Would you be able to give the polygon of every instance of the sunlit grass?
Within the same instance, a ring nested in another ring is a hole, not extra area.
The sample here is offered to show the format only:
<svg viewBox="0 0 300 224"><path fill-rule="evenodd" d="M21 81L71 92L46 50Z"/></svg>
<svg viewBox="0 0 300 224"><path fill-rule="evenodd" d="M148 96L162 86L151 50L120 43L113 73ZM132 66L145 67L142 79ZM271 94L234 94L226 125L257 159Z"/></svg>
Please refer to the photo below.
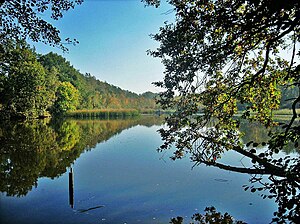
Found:
<svg viewBox="0 0 300 224"><path fill-rule="evenodd" d="M293 115L293 110L291 109L278 109L280 110L275 110L271 113L275 116L276 116L279 115L277 116L284 115L289 116ZM244 111L239 111L238 110L237 115L242 115ZM300 109L296 109L297 114L300 114Z"/></svg>
<svg viewBox="0 0 300 224"><path fill-rule="evenodd" d="M279 109L281 110L277 110L273 111L273 114L276 115L293 115L293 110L291 109ZM297 114L298 114L300 113L300 109L296 109Z"/></svg>

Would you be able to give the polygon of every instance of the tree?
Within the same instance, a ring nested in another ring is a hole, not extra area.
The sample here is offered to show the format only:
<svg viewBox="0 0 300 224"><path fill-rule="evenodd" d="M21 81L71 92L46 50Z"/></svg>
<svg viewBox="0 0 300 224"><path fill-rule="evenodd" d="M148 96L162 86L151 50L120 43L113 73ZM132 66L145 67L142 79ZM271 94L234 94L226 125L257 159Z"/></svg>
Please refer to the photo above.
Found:
<svg viewBox="0 0 300 224"><path fill-rule="evenodd" d="M287 157L274 159L274 155L284 148L288 144L293 144L297 149L300 141L299 109L300 98L299 91L295 98L290 99L293 114L287 124L278 124L273 120L272 111L279 107L281 96L281 88L294 88L299 90L300 84L299 44L300 36L300 2L295 0L279 1L245 0L223 1L205 0L201 1L189 0L168 0L174 9L175 23L167 24L153 38L160 42L160 47L155 51L149 52L152 56L161 58L165 68L165 76L163 82L157 82L156 85L165 89L160 95L158 102L162 105L163 109L171 108L176 110L175 114L169 116L166 120L168 128L159 130L164 141L159 150L169 149L173 145L177 146L172 159L182 158L188 152L195 163L202 163L233 171L252 174L251 187L244 187L254 192L258 190L268 190L270 199L274 197L279 206L273 221L280 222L287 220L298 222L300 217L300 178L299 174L300 166L300 159ZM239 130L240 121L234 117L237 111L237 103L245 105L241 120L257 121L269 128L276 126L281 127L269 131L270 140L263 142L249 141L246 148L240 138L242 134ZM217 161L225 150L233 150L251 159L253 163L251 167L233 167ZM148 4L158 6L160 0L144 0ZM265 152L256 154L256 148L261 145L265 146ZM261 175L269 175L270 182L263 182ZM199 110L201 103L204 107L204 115L199 115ZM288 57L281 52L289 52Z"/></svg>
<svg viewBox="0 0 300 224"><path fill-rule="evenodd" d="M52 112L55 114L62 114L66 112L71 110L75 110L77 105L78 105L79 95L78 91L71 83L67 82L61 82L58 87L57 90L56 94L57 96L56 100L52 109Z"/></svg>
<svg viewBox="0 0 300 224"><path fill-rule="evenodd" d="M4 51L0 53L0 58L3 59L1 63L2 67L0 71L1 82L0 95L0 103L2 104L4 112L4 116L18 118L36 118L47 114L46 110L53 104L55 97L55 84L56 80L55 74L47 73L41 64L37 60L35 53L25 42L10 42L10 44L5 47Z"/></svg>
<svg viewBox="0 0 300 224"><path fill-rule="evenodd" d="M51 46L56 46L64 50L67 50L59 35L60 31L50 23L44 19L43 13L51 13L51 19L57 20L63 17L63 13L83 2L83 0L38 0L40 1L32 0L2 0L0 3L0 13L1 17L0 24L1 27L0 32L0 43L5 45L7 40L16 40L29 38L34 42L42 42L50 45ZM66 43L76 43L78 41L67 38Z"/></svg>
<svg viewBox="0 0 300 224"><path fill-rule="evenodd" d="M55 53L51 52L45 55L39 55L39 62L43 65L46 70L56 69L58 73L58 78L60 82L70 82L79 92L79 103L77 109L89 109L118 108L143 109L147 107L155 108L155 101L153 98L155 94L149 92L144 96L143 94L141 95L124 90L120 89L120 88L98 80L95 77L88 73L82 74L75 68L71 64L71 63L61 56ZM139 99L140 103L137 103Z"/></svg>

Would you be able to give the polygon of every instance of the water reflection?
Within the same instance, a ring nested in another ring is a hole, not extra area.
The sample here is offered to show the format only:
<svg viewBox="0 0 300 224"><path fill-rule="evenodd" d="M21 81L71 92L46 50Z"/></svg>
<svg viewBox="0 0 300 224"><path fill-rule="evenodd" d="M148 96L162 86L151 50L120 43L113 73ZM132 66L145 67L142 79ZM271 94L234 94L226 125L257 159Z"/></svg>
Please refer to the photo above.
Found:
<svg viewBox="0 0 300 224"><path fill-rule="evenodd" d="M146 116L137 119L119 120L68 120L60 121L40 120L28 121L24 123L0 123L0 152L1 156L0 179L0 191L5 192L9 196L24 196L35 186L36 188L38 178L43 177L55 178L65 173L74 161L85 151L95 147L97 143L105 141L124 130L137 125L150 126L155 125L159 125L163 123L163 118L157 117ZM258 142L267 141L267 130L257 124L250 123L242 123L241 129L245 134L242 141L247 142L251 140ZM286 153L292 152L293 146L286 148ZM70 196L70 205L73 206Z"/></svg>
<svg viewBox="0 0 300 224"><path fill-rule="evenodd" d="M124 130L137 125L151 126L157 124L161 124L164 119L157 117L145 117L147 116L136 119L118 120L66 120L62 121L36 120L19 123L14 123L2 122L0 125L0 154L1 158L0 175L0 192L6 192L6 196L24 196L31 190L33 186L37 187L37 182L38 178L45 177L53 178L58 177L65 173L74 161L85 151L95 147L97 143L105 141Z"/></svg>
<svg viewBox="0 0 300 224"><path fill-rule="evenodd" d="M266 128L261 124L257 122L250 122L243 120L242 120L240 124L240 131L244 133L244 135L242 138L242 140L245 144L251 141L256 142L266 142L270 139L269 138L268 134L270 130ZM284 154L299 153L300 151L300 144L296 149L293 143L291 143L286 145L283 149ZM275 121L279 122L284 123L287 121L278 119ZM260 145L256 148L261 148L265 146ZM279 130L281 128L279 127L272 127Z"/></svg>
<svg viewBox="0 0 300 224"><path fill-rule="evenodd" d="M192 164L186 159L175 163L167 158L172 154L166 153L164 157L165 162L158 159L163 156L154 152L161 142L156 131L159 127L146 128L142 126L162 125L163 119L155 117L142 117L138 119L124 120L67 120L58 122L50 121L31 121L26 123L0 124L1 176L0 182L2 195L17 196L28 195L22 198L10 197L1 198L3 205L0 212L1 223L41 223L45 220L50 220L54 223L59 223L62 219L66 223L149 223L166 223L175 215L188 215L202 209L206 206L214 205L222 212L227 211L235 217L245 221L253 220L249 223L267 223L274 209L272 202L261 201L261 197L244 192L241 186L248 181L249 176L234 173L203 166L198 167L191 171ZM258 140L265 138L266 131L258 129L255 125L241 127L249 133L255 132ZM229 151L222 159L229 160L234 164L239 163L241 158ZM27 193L39 183L39 187ZM106 141L116 135L119 137ZM125 132L121 131L136 126ZM48 178L55 178L54 182Z"/></svg>
<svg viewBox="0 0 300 224"><path fill-rule="evenodd" d="M69 204L72 209L74 208L74 183L73 176L74 178L73 173L73 168L71 168L69 174Z"/></svg>

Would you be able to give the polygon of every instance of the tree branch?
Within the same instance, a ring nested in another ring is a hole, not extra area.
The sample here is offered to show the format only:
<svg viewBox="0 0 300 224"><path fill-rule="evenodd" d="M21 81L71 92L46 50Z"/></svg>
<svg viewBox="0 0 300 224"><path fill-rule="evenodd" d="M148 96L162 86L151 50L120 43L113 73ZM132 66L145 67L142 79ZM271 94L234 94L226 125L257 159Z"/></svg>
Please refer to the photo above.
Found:
<svg viewBox="0 0 300 224"><path fill-rule="evenodd" d="M296 106L298 102L299 104L300 100L300 92L299 90L299 94L298 98L296 98L292 105L293 116L292 117L287 127L286 126L285 137L283 138L286 138L288 133L288 132L292 126L292 125L296 119L298 115L297 116Z"/></svg>
<svg viewBox="0 0 300 224"><path fill-rule="evenodd" d="M254 174L269 175L273 175L281 177L285 177L286 176L284 173L284 172L273 171L268 169L259 169L255 168L253 169L249 168L245 168L232 166L226 165L219 163L210 161L206 161L204 160L198 161L198 157L197 160L194 162L203 163L208 166L212 166L217 167L224 170L231 171L239 173Z"/></svg>

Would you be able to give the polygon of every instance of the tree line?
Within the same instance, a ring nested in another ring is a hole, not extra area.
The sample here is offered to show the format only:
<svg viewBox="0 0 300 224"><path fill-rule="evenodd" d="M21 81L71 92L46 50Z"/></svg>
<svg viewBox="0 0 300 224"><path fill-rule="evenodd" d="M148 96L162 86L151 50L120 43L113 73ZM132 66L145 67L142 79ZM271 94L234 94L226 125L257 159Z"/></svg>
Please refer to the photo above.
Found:
<svg viewBox="0 0 300 224"><path fill-rule="evenodd" d="M139 110L152 109L156 108L155 100L156 94L149 92L140 95L120 88L98 80L89 73L83 74L72 66L66 59L59 55L51 52L45 55L38 54L24 41L9 41L6 45L1 45L0 54L1 59L0 82L0 113L1 118L19 118L23 119L62 115L68 111L79 109L135 109Z"/></svg>

